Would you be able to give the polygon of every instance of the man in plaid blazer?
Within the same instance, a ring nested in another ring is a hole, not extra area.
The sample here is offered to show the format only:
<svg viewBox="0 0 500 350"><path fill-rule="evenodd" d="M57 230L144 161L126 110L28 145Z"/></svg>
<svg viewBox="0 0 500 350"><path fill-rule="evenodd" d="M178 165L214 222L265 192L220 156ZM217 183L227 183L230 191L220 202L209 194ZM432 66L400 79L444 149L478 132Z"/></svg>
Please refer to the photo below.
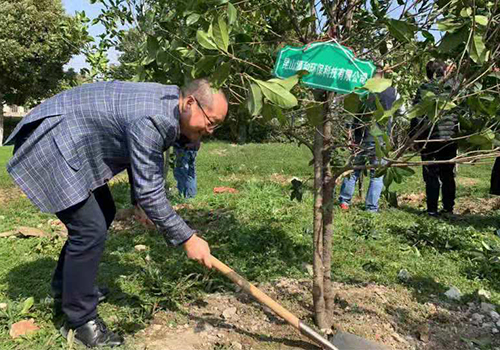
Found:
<svg viewBox="0 0 500 350"><path fill-rule="evenodd" d="M108 229L115 215L115 207L107 182L114 176L130 166L133 179L133 188L139 204L171 245L183 245L188 257L210 267L210 251L207 243L197 236L175 212L168 201L164 187L163 152L177 140L181 134L194 141L213 132L214 128L224 120L228 107L227 100L222 92L213 90L207 80L195 80L183 89L154 83L104 82L84 85L61 93L42 103L27 115L18 125L5 144L14 144L14 155L7 165L8 172L30 200L44 212L55 213L68 229L68 238L61 252L52 282L55 298L59 300L67 321L61 330L65 336L69 329L74 329L76 339L89 347L121 345L123 338L108 330L97 314L96 308L101 294L94 284Z"/></svg>

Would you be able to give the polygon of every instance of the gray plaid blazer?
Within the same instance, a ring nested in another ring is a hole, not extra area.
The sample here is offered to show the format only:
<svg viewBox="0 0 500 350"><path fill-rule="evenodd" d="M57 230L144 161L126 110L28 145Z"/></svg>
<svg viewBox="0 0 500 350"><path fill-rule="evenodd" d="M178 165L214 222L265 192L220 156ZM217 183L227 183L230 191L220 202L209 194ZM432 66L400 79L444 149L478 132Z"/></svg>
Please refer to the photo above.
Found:
<svg viewBox="0 0 500 350"><path fill-rule="evenodd" d="M42 103L29 113L17 126L5 144L14 144L30 126L37 125L26 141L21 145L7 165L8 172L33 203L45 212L55 213L70 207L88 198L90 191L103 185L114 176L130 166L133 174L133 184L138 202L170 244L179 245L194 233L175 212L168 201L164 187L164 163L163 152L177 140L180 134L178 101L180 92L178 87L149 83L134 83L114 81L88 84L63 92Z"/></svg>

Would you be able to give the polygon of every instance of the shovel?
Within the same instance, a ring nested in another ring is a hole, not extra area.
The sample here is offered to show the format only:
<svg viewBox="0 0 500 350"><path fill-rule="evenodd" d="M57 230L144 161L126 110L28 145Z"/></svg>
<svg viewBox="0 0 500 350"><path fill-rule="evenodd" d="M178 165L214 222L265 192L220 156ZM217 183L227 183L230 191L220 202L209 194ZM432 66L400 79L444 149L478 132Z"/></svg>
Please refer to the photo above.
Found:
<svg viewBox="0 0 500 350"><path fill-rule="evenodd" d="M211 259L212 264L216 269L227 277L262 304L270 308L273 312L287 321L291 325L314 342L320 345L323 349L332 350L392 350L382 345L367 340L352 334L344 332L337 332L333 335L328 340L303 323L294 315L267 295L246 280L229 267L216 258L212 256Z"/></svg>

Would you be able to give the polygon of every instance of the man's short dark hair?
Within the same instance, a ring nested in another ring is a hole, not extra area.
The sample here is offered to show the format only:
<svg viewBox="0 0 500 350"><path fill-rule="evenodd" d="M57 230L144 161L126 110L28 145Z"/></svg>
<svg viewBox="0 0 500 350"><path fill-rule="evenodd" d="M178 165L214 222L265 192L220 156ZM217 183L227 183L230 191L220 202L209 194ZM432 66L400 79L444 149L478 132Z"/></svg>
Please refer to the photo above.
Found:
<svg viewBox="0 0 500 350"><path fill-rule="evenodd" d="M444 76L446 71L446 66L444 62L437 60L433 60L435 61L429 61L426 66L426 70L427 78L431 80L435 78L439 78Z"/></svg>

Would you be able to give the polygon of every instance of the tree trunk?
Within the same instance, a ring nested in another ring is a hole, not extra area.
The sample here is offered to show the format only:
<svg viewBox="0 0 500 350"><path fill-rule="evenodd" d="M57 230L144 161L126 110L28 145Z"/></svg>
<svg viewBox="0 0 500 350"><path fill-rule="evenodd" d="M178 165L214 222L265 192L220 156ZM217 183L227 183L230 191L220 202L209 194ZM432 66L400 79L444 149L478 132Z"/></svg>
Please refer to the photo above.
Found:
<svg viewBox="0 0 500 350"><path fill-rule="evenodd" d="M3 96L0 92L0 146L4 145L3 144L4 128L4 123L3 104Z"/></svg>
<svg viewBox="0 0 500 350"><path fill-rule="evenodd" d="M323 243L323 215L322 211L323 199L323 157L322 153L323 149L323 143L322 126L316 128L314 139L314 223L313 227L314 231L314 251L313 268L314 272L313 283L313 299L315 314L315 322L318 327L322 329L328 328L327 316L325 308L324 293L324 288Z"/></svg>
<svg viewBox="0 0 500 350"><path fill-rule="evenodd" d="M332 250L333 222L333 214L334 200L333 193L335 184L335 180L332 176L331 161L331 145L333 144L332 127L332 122L330 116L330 105L335 96L335 93L328 93L325 103L324 108L325 121L323 125L323 215L323 262L324 270L323 279L324 295L328 324L328 330L333 324L333 320L334 300L335 296L332 284L331 272Z"/></svg>

